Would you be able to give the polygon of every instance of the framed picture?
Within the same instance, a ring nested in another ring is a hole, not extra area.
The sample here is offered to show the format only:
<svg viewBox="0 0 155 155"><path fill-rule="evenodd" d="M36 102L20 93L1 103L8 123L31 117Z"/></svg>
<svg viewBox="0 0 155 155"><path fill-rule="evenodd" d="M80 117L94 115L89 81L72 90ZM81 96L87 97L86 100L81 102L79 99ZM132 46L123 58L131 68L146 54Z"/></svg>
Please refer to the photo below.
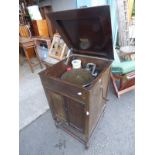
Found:
<svg viewBox="0 0 155 155"><path fill-rule="evenodd" d="M49 50L49 57L55 58L56 59L61 60L67 56L68 51L68 47L67 46L61 37L57 32L55 35L54 33L53 40L51 46L51 48Z"/></svg>

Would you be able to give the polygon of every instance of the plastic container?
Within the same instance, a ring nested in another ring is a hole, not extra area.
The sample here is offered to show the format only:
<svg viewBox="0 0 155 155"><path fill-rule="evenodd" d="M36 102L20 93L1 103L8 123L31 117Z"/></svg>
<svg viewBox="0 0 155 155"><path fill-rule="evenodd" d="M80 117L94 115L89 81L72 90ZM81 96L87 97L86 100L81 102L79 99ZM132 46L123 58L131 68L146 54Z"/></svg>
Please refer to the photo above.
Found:
<svg viewBox="0 0 155 155"><path fill-rule="evenodd" d="M38 53L41 60L45 60L48 56L48 49L44 46L39 46L38 49Z"/></svg>
<svg viewBox="0 0 155 155"><path fill-rule="evenodd" d="M72 61L72 63L73 69L77 69L81 68L81 60L80 59L76 59Z"/></svg>

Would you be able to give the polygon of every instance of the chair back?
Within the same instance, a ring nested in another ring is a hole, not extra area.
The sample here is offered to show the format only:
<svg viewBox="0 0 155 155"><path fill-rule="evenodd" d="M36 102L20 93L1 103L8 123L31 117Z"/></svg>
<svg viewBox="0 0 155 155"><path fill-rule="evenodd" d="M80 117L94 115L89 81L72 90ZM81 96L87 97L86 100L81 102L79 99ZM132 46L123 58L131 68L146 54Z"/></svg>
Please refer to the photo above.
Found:
<svg viewBox="0 0 155 155"><path fill-rule="evenodd" d="M32 36L31 33L31 32L28 25L20 25L19 27L19 31L20 37L26 37L27 38Z"/></svg>

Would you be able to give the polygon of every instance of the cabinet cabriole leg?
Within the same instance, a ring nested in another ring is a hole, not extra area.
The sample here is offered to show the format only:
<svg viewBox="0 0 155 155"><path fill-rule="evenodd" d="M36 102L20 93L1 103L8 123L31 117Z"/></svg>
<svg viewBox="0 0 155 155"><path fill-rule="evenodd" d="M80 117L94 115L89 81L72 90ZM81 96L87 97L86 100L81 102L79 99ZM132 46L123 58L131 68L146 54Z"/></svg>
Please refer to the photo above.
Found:
<svg viewBox="0 0 155 155"><path fill-rule="evenodd" d="M89 149L90 144L88 143L90 142L86 142L85 145L85 149Z"/></svg>

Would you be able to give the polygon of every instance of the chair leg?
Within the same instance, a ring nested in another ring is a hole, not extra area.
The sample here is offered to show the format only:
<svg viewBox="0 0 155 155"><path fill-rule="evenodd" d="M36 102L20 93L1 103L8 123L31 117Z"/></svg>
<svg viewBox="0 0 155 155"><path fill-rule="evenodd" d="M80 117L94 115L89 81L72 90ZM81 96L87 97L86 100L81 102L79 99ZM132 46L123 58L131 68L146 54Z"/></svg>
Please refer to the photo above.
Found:
<svg viewBox="0 0 155 155"><path fill-rule="evenodd" d="M121 95L134 89L135 89L135 78L133 77L132 79L128 80L124 77L126 76L123 76L119 75L121 76L117 75L115 78L111 72L111 77L110 75L114 89L117 96L119 99L120 95ZM116 84L116 80L119 80L120 81L120 85L119 90Z"/></svg>
<svg viewBox="0 0 155 155"><path fill-rule="evenodd" d="M19 65L22 65L22 59L20 53L19 54Z"/></svg>
<svg viewBox="0 0 155 155"><path fill-rule="evenodd" d="M111 75L110 75L112 83L114 88L115 94L116 94L119 99L120 97L119 93L116 83L116 81L113 75L112 76L112 72Z"/></svg>
<svg viewBox="0 0 155 155"><path fill-rule="evenodd" d="M36 54L36 58L38 59L40 67L41 67L42 70L43 66L39 57L36 47L34 47L34 50Z"/></svg>
<svg viewBox="0 0 155 155"><path fill-rule="evenodd" d="M26 49L24 47L25 56L26 54L26 59L30 67L32 73L34 73L33 67L30 60L29 56Z"/></svg>

